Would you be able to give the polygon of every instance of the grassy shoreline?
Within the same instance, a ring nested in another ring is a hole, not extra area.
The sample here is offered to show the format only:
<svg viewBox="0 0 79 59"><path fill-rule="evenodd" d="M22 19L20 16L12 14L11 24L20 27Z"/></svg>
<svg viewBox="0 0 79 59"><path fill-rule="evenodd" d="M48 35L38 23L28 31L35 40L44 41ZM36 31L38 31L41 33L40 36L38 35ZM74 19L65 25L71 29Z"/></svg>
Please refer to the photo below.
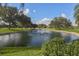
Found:
<svg viewBox="0 0 79 59"><path fill-rule="evenodd" d="M41 54L41 49L40 48L36 48L26 47L2 47L4 48L0 48L0 56L40 56ZM10 30L7 28L0 28L0 33L1 35L6 34L19 32L28 31L32 30L32 28L11 28Z"/></svg>
<svg viewBox="0 0 79 59"><path fill-rule="evenodd" d="M32 28L11 28L10 30L7 28L0 28L0 35L5 34L13 33L26 31L32 30Z"/></svg>
<svg viewBox="0 0 79 59"><path fill-rule="evenodd" d="M4 48L0 48L0 56L41 56L42 54L41 53L41 49L39 48L33 48L21 47L8 47Z"/></svg>
<svg viewBox="0 0 79 59"><path fill-rule="evenodd" d="M72 34L77 35L79 36L79 28L71 29L61 29L49 28L43 28L46 30L57 32L63 32L68 34L68 33Z"/></svg>
<svg viewBox="0 0 79 59"><path fill-rule="evenodd" d="M18 32L27 31L34 29L32 28L11 28L10 30L7 28L0 28L0 34L5 34ZM43 29L51 31L60 32L70 33L75 34L79 34L79 28L71 29L61 29L49 28L34 28L37 29Z"/></svg>

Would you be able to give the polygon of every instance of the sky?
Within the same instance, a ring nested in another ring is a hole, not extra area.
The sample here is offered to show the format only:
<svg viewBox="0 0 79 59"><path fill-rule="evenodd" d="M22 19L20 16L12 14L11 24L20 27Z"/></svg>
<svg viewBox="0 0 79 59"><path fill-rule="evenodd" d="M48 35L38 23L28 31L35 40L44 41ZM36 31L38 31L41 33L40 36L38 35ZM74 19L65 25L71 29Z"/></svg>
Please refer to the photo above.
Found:
<svg viewBox="0 0 79 59"><path fill-rule="evenodd" d="M30 17L31 17L32 22L35 23L40 23L38 24L42 23L49 24L49 23L54 17L58 17L61 16L66 17L72 21L74 24L74 15L73 17L74 13L74 8L76 4L74 3L25 3L25 14ZM16 3L15 4L11 3L8 5L13 6L14 6L18 8L19 10L20 8L20 4Z"/></svg>

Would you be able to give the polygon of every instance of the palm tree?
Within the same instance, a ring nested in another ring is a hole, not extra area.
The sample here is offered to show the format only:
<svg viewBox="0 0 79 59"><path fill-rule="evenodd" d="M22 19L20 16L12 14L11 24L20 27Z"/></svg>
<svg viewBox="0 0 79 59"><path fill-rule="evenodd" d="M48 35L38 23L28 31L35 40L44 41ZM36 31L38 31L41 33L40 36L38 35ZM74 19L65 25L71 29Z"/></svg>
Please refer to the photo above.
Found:
<svg viewBox="0 0 79 59"><path fill-rule="evenodd" d="M0 8L2 5L2 3L0 3Z"/></svg>
<svg viewBox="0 0 79 59"><path fill-rule="evenodd" d="M77 4L74 9L75 11L74 16L76 19L76 23L79 27L79 4Z"/></svg>
<svg viewBox="0 0 79 59"><path fill-rule="evenodd" d="M20 15L23 15L24 13L23 14L25 5L26 4L22 3L20 5L20 10L19 8L20 12Z"/></svg>
<svg viewBox="0 0 79 59"><path fill-rule="evenodd" d="M8 3L4 3L4 7L7 7L8 5Z"/></svg>
<svg viewBox="0 0 79 59"><path fill-rule="evenodd" d="M5 6L7 7L0 7L0 17L2 17L2 18L5 22L9 23L9 27L8 27L10 30L10 26L15 25L15 15L17 12L17 8L15 7Z"/></svg>
<svg viewBox="0 0 79 59"><path fill-rule="evenodd" d="M24 9L25 4L23 3L21 3L21 8Z"/></svg>

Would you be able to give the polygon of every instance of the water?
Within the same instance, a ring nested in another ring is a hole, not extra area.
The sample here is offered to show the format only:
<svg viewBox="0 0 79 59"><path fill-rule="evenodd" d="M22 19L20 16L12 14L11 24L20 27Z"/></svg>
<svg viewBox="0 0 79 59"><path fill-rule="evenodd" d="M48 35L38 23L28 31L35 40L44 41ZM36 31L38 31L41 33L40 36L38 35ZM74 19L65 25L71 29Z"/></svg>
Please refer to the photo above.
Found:
<svg viewBox="0 0 79 59"><path fill-rule="evenodd" d="M73 40L79 39L79 36L72 34L62 33L64 32L58 33L44 30L39 29L41 30L33 30L28 32L14 33L10 34L0 35L0 47L24 47L22 46L29 47L41 47L43 43L51 38L51 35L53 38L56 34L56 36L60 36L61 35L64 39L65 41L69 42Z"/></svg>

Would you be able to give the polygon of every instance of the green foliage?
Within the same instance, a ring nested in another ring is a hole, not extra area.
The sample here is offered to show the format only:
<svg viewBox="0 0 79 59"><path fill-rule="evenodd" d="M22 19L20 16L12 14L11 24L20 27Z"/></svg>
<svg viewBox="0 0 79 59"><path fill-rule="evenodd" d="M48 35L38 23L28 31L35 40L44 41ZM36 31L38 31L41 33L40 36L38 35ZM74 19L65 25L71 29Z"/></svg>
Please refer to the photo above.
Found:
<svg viewBox="0 0 79 59"><path fill-rule="evenodd" d="M32 27L32 25L31 18L25 15L23 15L17 14L16 17L18 27Z"/></svg>
<svg viewBox="0 0 79 59"><path fill-rule="evenodd" d="M50 56L54 55L53 56L59 55L63 55L64 44L65 46L63 39L60 39L58 36L57 38L51 39L49 42L45 43L45 47L44 45L42 51L43 51L43 55Z"/></svg>
<svg viewBox="0 0 79 59"><path fill-rule="evenodd" d="M45 28L48 27L44 24L40 24L39 23L38 28Z"/></svg>
<svg viewBox="0 0 79 59"><path fill-rule="evenodd" d="M51 41L49 41L43 45L42 50L42 54L46 56L71 56L75 55L75 56L79 55L79 40L73 41L69 43L66 43L63 38L56 37L52 39L49 40Z"/></svg>
<svg viewBox="0 0 79 59"><path fill-rule="evenodd" d="M0 7L0 15L4 21L9 22L15 21L13 19L16 13L17 13L17 9L15 7L11 7L7 6L9 7Z"/></svg>
<svg viewBox="0 0 79 59"><path fill-rule="evenodd" d="M24 3L21 3L21 9L23 10L19 10L15 7L9 6L8 5L6 2L4 6L3 7L1 3L0 10L0 15L1 19L0 20L4 21L9 24L7 25L9 29L12 27L32 27L32 25L31 18L25 15L24 12Z"/></svg>
<svg viewBox="0 0 79 59"><path fill-rule="evenodd" d="M51 22L49 25L49 27L54 28L60 28L61 29L62 28L66 28L71 27L71 23L67 18L61 17L55 17Z"/></svg>
<svg viewBox="0 0 79 59"><path fill-rule="evenodd" d="M79 27L79 4L77 4L74 9L75 13L74 11L74 16L76 19L76 23Z"/></svg>

